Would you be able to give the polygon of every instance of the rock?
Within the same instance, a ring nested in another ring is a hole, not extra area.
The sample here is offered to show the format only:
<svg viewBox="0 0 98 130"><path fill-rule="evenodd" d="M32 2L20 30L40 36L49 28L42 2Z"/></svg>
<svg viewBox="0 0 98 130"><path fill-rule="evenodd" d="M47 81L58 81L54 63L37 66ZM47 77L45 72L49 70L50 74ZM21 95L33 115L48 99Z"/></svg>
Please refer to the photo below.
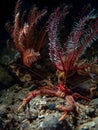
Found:
<svg viewBox="0 0 98 130"><path fill-rule="evenodd" d="M47 115L41 123L40 121L39 130L72 130L72 128L71 128L66 120L62 121L58 121L58 119L59 119L61 115L56 113L48 115Z"/></svg>
<svg viewBox="0 0 98 130"><path fill-rule="evenodd" d="M9 129L13 130L13 128L15 121L13 117L13 114L12 113L8 113L8 111L6 105L1 105L0 110L0 130L4 130Z"/></svg>
<svg viewBox="0 0 98 130"><path fill-rule="evenodd" d="M7 113L8 113L6 109L6 105L2 104L4 105L0 105L0 118L7 118Z"/></svg>
<svg viewBox="0 0 98 130"><path fill-rule="evenodd" d="M87 116L91 117L95 117L95 111L97 111L93 108L89 108L89 111L87 112Z"/></svg>
<svg viewBox="0 0 98 130"><path fill-rule="evenodd" d="M8 65L12 63L17 61L17 60L20 55L20 53L15 49L13 48L15 47L6 47L2 48L2 49L0 54L1 58L0 62L5 65ZM12 43L9 44L12 45Z"/></svg>
<svg viewBox="0 0 98 130"><path fill-rule="evenodd" d="M79 126L76 130L90 130L95 129L93 130L98 130L98 117L94 118L92 118L92 121L89 121Z"/></svg>
<svg viewBox="0 0 98 130"><path fill-rule="evenodd" d="M91 101L89 105L96 106L94 107L98 106L98 98L92 100Z"/></svg>
<svg viewBox="0 0 98 130"><path fill-rule="evenodd" d="M0 82L1 86L0 84L0 90L6 88L4 87L8 87L12 85L14 80L14 79L8 72L5 68L0 65Z"/></svg>
<svg viewBox="0 0 98 130"><path fill-rule="evenodd" d="M28 130L29 128L29 121L25 120L27 121L24 121L20 128L20 130Z"/></svg>
<svg viewBox="0 0 98 130"><path fill-rule="evenodd" d="M39 88L34 84L28 86L31 86L28 88L30 92L31 91L32 91L36 89L37 88ZM27 85L26 84L26 86L27 86Z"/></svg>
<svg viewBox="0 0 98 130"><path fill-rule="evenodd" d="M52 103L48 105L48 109L51 110L56 110L56 104L54 103Z"/></svg>
<svg viewBox="0 0 98 130"><path fill-rule="evenodd" d="M44 115L39 115L38 118L40 119L44 118Z"/></svg>
<svg viewBox="0 0 98 130"><path fill-rule="evenodd" d="M28 119L30 121L35 120L38 116L38 112L34 109L33 108L31 112L30 110L26 111L26 115L25 113L26 119Z"/></svg>

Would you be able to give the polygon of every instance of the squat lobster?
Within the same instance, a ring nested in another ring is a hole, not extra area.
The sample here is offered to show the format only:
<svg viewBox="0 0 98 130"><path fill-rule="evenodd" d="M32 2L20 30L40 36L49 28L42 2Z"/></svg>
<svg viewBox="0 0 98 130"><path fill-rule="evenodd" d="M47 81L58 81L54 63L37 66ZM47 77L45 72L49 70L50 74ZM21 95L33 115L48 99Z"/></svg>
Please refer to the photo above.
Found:
<svg viewBox="0 0 98 130"><path fill-rule="evenodd" d="M65 87L65 84L61 83L56 87L59 89L55 90L52 88L47 87L49 86L40 87L42 88L36 91L34 91L28 94L30 95L22 101L24 102L19 106L18 110L19 110L25 105L29 103L30 101L31 100L37 96L40 95L47 95L59 97L64 98L68 95L72 94L72 96L74 99L81 98L87 101L90 101L90 99L80 95L81 94L75 93L73 95L69 88Z"/></svg>

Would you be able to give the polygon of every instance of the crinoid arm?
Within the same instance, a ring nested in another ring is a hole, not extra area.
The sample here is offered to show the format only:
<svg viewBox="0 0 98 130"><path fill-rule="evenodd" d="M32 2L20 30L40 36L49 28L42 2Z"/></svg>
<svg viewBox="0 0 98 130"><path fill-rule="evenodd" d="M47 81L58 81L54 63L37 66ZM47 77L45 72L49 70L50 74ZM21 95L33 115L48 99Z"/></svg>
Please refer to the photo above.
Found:
<svg viewBox="0 0 98 130"><path fill-rule="evenodd" d="M42 10L37 10L39 9L35 6L29 7L31 8L27 11L24 11L22 8L23 5L22 0L18 0L16 3L15 10L15 16L13 24L13 26L10 26L8 22L6 26L7 26L9 32L11 33L11 37L14 43L16 48L19 52L21 56L23 64L28 67L31 67L32 63L36 62L38 59L40 55L40 50L43 48L47 41L47 34L45 28L45 24L41 26L42 27L38 29L38 25L41 24L40 22L42 18L43 17L44 17L47 12L48 11L44 9Z"/></svg>
<svg viewBox="0 0 98 130"><path fill-rule="evenodd" d="M58 27L60 23L63 19L69 12L69 10L71 6L64 6L63 9L59 8L59 7L55 10L53 14L52 13L48 21L48 27L49 43L49 51L50 51L49 53L50 59L56 68L61 71L64 70L63 56L65 53L60 51L62 48L60 43L58 39L58 35L57 30L58 32Z"/></svg>
<svg viewBox="0 0 98 130"><path fill-rule="evenodd" d="M58 7L50 17L49 21L48 22L48 28L49 42L49 46L50 54L49 52L50 58L50 59L56 68L60 71L64 71L67 76L70 75L71 72L76 71L81 68L83 69L87 67L92 65L92 63L89 65L87 64L83 66L82 67L81 65L79 69L76 64L77 62L85 52L89 46L90 47L98 38L98 23L97 25L98 20L98 16L95 10L96 9L89 9L86 15L84 9L81 18L79 18L78 22L75 22L72 28L72 30L69 35L67 39L64 43L62 43L58 40L60 39L58 34L59 30L59 23L62 22L63 18L69 13L69 8L70 7L66 6L61 10ZM66 10L65 14L63 14L65 8ZM95 63L96 61L92 62Z"/></svg>

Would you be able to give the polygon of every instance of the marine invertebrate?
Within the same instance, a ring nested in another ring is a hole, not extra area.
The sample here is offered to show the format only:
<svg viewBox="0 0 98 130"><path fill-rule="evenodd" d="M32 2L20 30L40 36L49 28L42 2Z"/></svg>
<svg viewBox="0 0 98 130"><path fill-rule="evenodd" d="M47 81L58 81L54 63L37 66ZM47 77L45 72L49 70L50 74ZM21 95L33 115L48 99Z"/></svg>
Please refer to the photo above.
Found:
<svg viewBox="0 0 98 130"><path fill-rule="evenodd" d="M80 64L80 59L81 57L85 52L88 46L89 47L90 47L92 43L98 39L98 26L97 22L98 22L97 14L95 13L95 9L92 9L89 13L84 16L81 17L79 21L75 23L67 39L64 43L61 43L59 40L58 32L58 28L60 24L60 23L63 19L63 15L64 17L67 13L68 15L68 10L65 14L63 9L62 13L60 8L57 8L54 13L50 16L50 18L48 22L48 29L49 39L50 59L54 65L57 69L59 71L64 72L64 74L66 78L70 76L70 74L72 75L74 71L83 70L86 68L90 67L93 64L97 62L97 60L93 61L94 62L90 62L86 61L89 63L84 62L84 64Z"/></svg>
<svg viewBox="0 0 98 130"><path fill-rule="evenodd" d="M36 61L40 55L40 51L46 42L47 38L46 32L45 29L45 24L44 26L40 28L40 26L38 29L38 24L41 19L46 13L47 12L46 10L38 11L37 7L33 6L30 10L29 13L26 13L26 11L22 12L20 8L21 8L21 2L22 1L18 0L17 4L16 2L15 15L14 23L13 27L9 26L9 24L7 24L9 31L10 32L16 48L20 53L23 60L24 65L29 66L27 67L31 67L32 63Z"/></svg>
<svg viewBox="0 0 98 130"><path fill-rule="evenodd" d="M62 115L63 116L59 118L59 122L60 121L66 118L67 115L71 112L76 112L77 111L78 113L79 109L79 103L75 101L73 97L71 96L66 96L66 101L67 107L61 106L63 105L59 105L56 107L60 110L66 112Z"/></svg>
<svg viewBox="0 0 98 130"><path fill-rule="evenodd" d="M72 92L68 87L66 83L66 79L71 77L72 76L74 72L78 72L78 70L86 70L84 69L90 67L98 61L96 60L95 60L92 62L84 62L83 64L79 64L80 57L83 55L88 46L89 46L95 41L98 39L97 34L98 36L98 26L97 22L98 22L97 14L96 14L94 9L80 19L78 23L75 23L71 32L68 37L67 41L63 43L60 42L58 36L58 28L60 23L63 19L69 12L69 10L70 6L64 6L64 8L62 9L58 7L53 14L52 13L48 21L48 27L49 41L50 59L58 71L59 75L58 81L58 85L57 86L53 85L50 88L46 86L42 87L37 91L35 91L31 92L29 96L23 101L22 105L20 105L19 110L27 103L33 98L38 95L50 95L64 98L68 95L72 95L68 98L69 107L70 108L66 109L67 113L68 113L73 110L74 105L76 107L78 106L76 105L75 104L75 99L77 98L81 98L87 101L89 101L89 99L77 93L72 93ZM64 116L60 120L66 117L66 112Z"/></svg>
<svg viewBox="0 0 98 130"><path fill-rule="evenodd" d="M81 113L79 112L85 111L85 113L88 109L89 110L88 106L80 104L79 102L75 101L74 97L70 95L68 95L65 97L66 103L66 105L65 106L61 105L56 106L60 111L64 111L64 114L59 118L59 122L60 121L66 118L70 113L74 113L75 117L76 116L79 114Z"/></svg>
<svg viewBox="0 0 98 130"><path fill-rule="evenodd" d="M23 100L23 103L19 106L18 110L19 110L24 106L30 102L30 100L31 100L37 96L38 95L47 95L59 97L64 98L68 95L72 94L73 99L74 97L74 99L81 98L87 101L90 101L90 99L80 95L81 94L75 93L73 95L70 89L63 84L65 83L61 83L57 86L53 86L55 87L55 89L48 86L40 87L39 90L35 91L29 93L29 96Z"/></svg>

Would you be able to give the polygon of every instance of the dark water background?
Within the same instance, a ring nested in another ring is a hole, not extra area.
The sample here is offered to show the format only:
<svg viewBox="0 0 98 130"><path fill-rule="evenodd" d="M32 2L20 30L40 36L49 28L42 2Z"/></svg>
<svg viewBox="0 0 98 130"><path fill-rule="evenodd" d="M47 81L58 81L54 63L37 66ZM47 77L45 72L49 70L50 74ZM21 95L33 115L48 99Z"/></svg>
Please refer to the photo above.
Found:
<svg viewBox="0 0 98 130"><path fill-rule="evenodd" d="M83 6L89 3L91 4L93 8L98 8L98 1L96 0L22 0L22 10L29 9L32 4L36 4L39 8L44 9L42 8L47 8L50 12L56 7L63 3L70 4L74 5L73 6L73 13L75 13L79 11ZM13 21L14 17L14 11L15 5L17 0L2 0L0 4L0 41L6 41L7 38L10 37L6 30L5 29L4 24L5 26L5 24L8 20Z"/></svg>

